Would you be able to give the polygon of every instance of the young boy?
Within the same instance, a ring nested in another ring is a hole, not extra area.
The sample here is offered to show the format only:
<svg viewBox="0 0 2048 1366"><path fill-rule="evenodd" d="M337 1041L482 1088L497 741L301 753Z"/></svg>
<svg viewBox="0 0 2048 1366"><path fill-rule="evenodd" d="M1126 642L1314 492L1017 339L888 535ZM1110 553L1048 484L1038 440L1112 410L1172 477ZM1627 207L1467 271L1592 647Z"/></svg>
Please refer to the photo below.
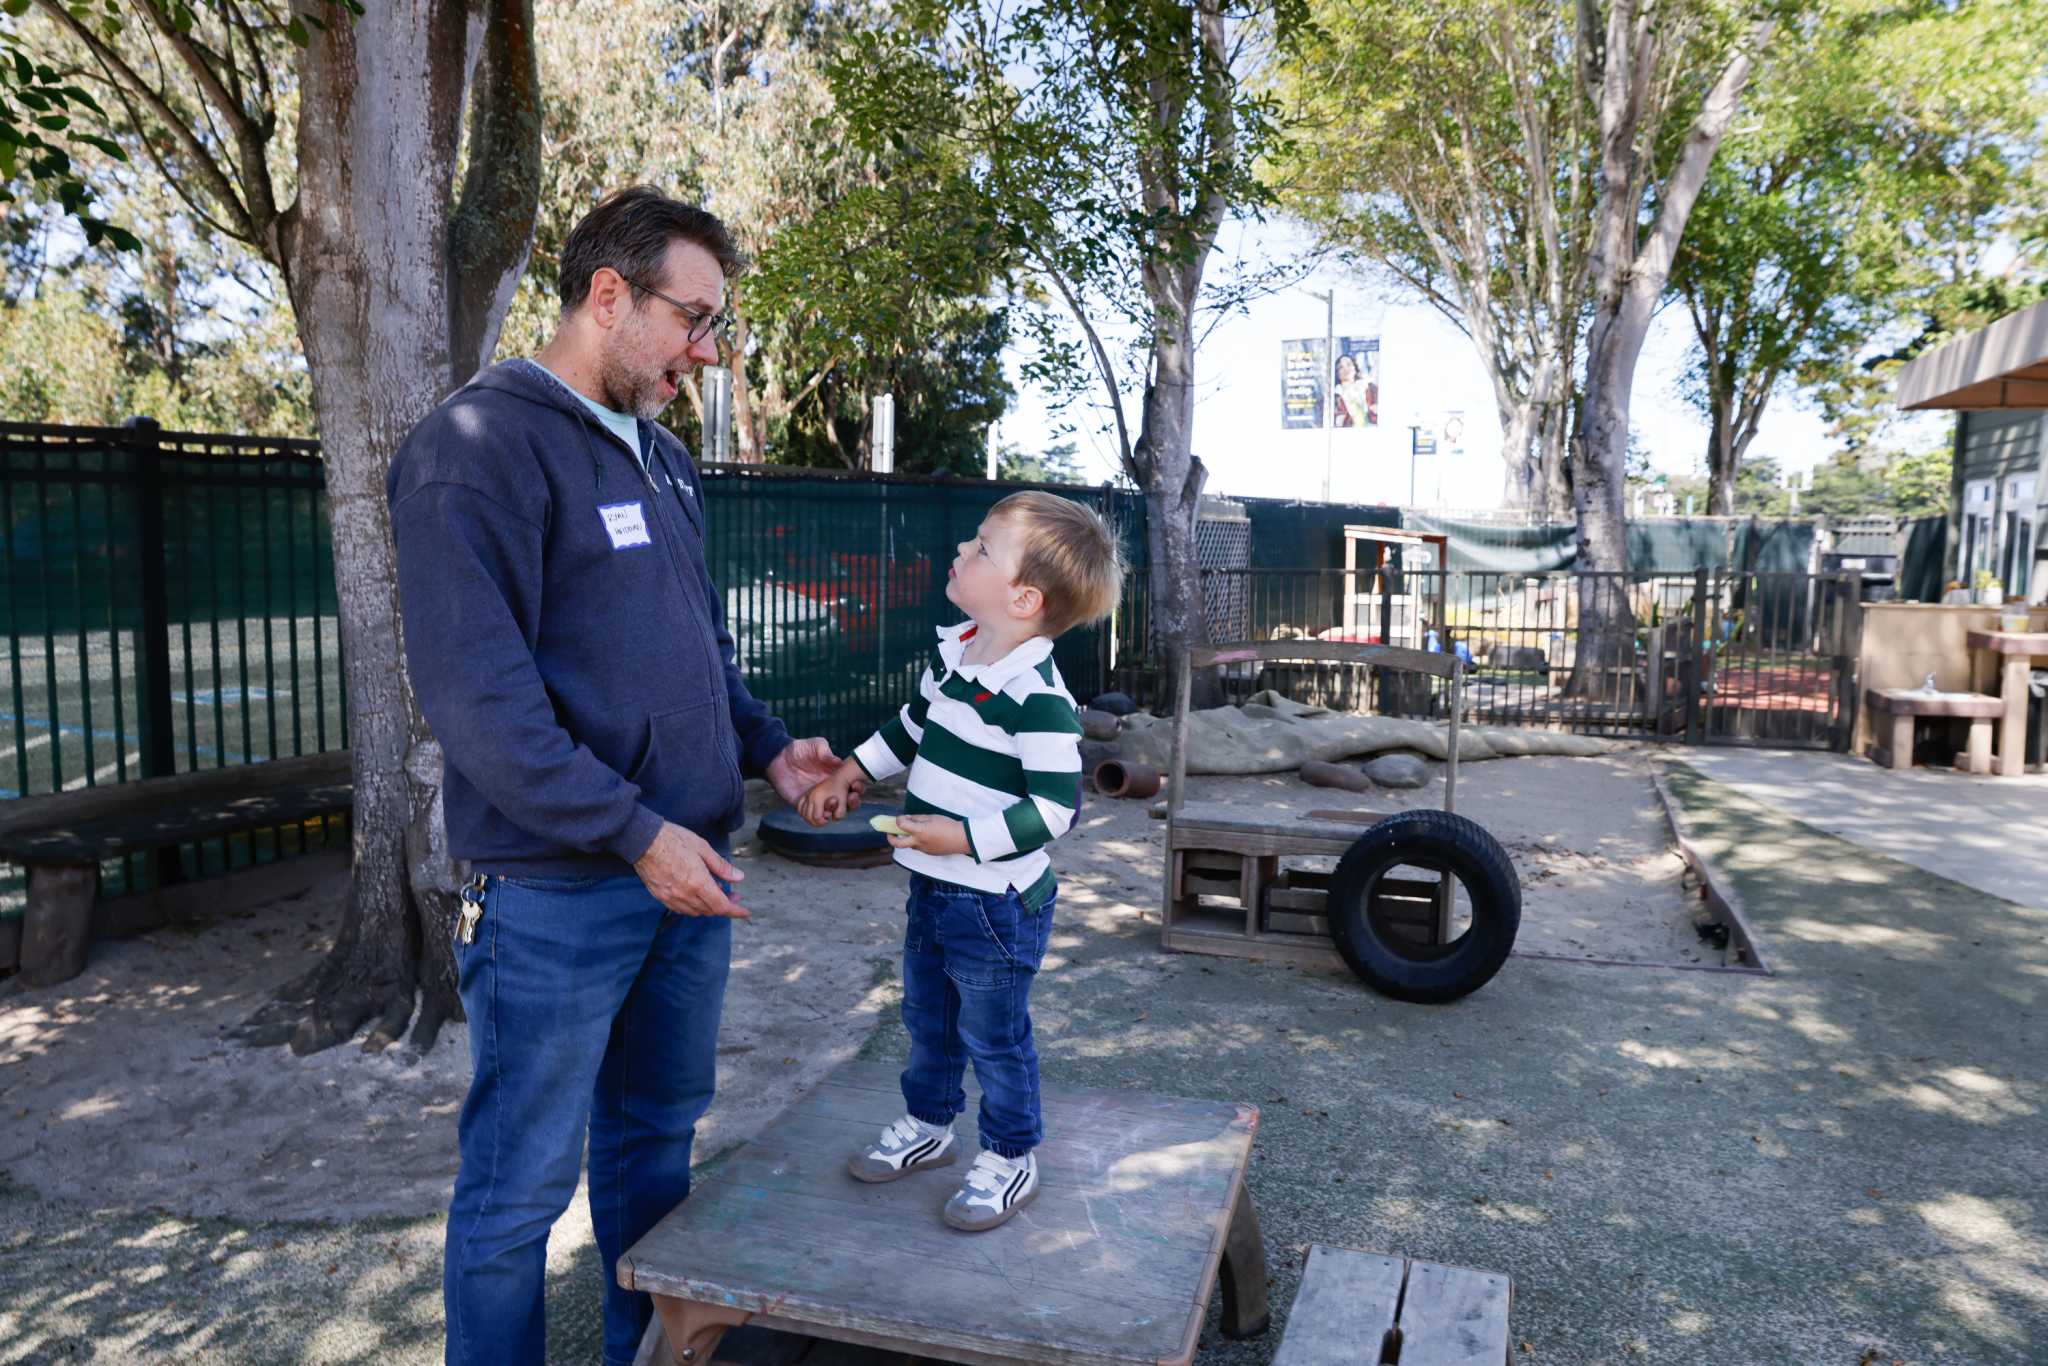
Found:
<svg viewBox="0 0 2048 1366"><path fill-rule="evenodd" d="M1033 1151L1042 1139L1038 1071L1028 996L1050 934L1057 888L1044 847L1070 827L1079 803L1081 733L1076 707L1051 659L1055 636L1106 616L1118 599L1122 578L1114 537L1095 512L1051 494L1025 491L998 502L949 568L946 594L971 620L939 628L936 656L919 681L919 696L801 799L800 812L821 825L850 807L863 784L910 770L895 859L911 871L902 1012L912 1051L900 1081L908 1112L849 1160L853 1177L882 1182L957 1158L951 1123L964 1108L963 1070L971 1058L983 1094L979 1114L980 1153L942 1213L953 1227L979 1231L1000 1225L1034 1198L1040 1178Z"/></svg>

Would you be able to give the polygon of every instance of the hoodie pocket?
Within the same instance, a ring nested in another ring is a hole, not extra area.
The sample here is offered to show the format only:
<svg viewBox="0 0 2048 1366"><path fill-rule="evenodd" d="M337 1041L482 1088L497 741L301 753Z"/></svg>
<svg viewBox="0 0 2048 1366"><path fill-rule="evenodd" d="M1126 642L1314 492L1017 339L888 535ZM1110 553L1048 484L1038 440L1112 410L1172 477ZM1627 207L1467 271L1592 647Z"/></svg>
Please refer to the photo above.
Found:
<svg viewBox="0 0 2048 1366"><path fill-rule="evenodd" d="M625 776L641 789L643 803L671 821L702 834L724 831L726 818L740 802L742 790L734 736L723 698L654 714L649 718L646 744L639 763Z"/></svg>

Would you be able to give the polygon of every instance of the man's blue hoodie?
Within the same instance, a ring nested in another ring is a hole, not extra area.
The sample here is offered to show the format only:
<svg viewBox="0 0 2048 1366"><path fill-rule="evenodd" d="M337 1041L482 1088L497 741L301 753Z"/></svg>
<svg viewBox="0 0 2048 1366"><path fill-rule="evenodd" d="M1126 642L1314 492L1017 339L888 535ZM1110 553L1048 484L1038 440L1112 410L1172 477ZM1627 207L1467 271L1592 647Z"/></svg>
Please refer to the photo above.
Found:
<svg viewBox="0 0 2048 1366"><path fill-rule="evenodd" d="M758 776L790 740L783 726L745 688L705 560L703 495L694 462L674 435L651 423L639 423L650 453L647 468L571 393L525 362L493 365L441 404L402 442L387 477L409 672L423 713L445 754L444 810L451 853L480 872L537 877L616 875L643 854L666 819L719 844L743 817L742 773Z"/></svg>

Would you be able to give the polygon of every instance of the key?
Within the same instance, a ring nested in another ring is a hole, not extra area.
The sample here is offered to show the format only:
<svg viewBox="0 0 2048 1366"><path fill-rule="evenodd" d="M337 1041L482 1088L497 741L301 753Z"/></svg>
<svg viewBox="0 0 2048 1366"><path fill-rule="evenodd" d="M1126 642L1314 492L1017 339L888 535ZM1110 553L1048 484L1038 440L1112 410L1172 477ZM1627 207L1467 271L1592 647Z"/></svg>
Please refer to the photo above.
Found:
<svg viewBox="0 0 2048 1366"><path fill-rule="evenodd" d="M480 903L471 901L465 899L460 916L458 935L460 942L467 946L474 943L483 908Z"/></svg>

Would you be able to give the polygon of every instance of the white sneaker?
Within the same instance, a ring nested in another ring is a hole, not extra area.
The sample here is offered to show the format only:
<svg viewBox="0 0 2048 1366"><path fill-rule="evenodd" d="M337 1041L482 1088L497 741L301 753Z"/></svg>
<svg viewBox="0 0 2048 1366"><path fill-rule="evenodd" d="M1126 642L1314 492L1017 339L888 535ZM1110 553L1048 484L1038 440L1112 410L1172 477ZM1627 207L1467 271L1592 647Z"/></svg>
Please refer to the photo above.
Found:
<svg viewBox="0 0 2048 1366"><path fill-rule="evenodd" d="M999 1226L1032 1201L1039 1185L1034 1152L1013 1160L984 1149L980 1152L961 1186L944 1206L943 1217L950 1226L967 1231L981 1231Z"/></svg>
<svg viewBox="0 0 2048 1366"><path fill-rule="evenodd" d="M958 1156L954 1144L955 1136L951 1128L928 1124L906 1114L884 1129L875 1143L855 1153L849 1161L849 1172L857 1179L868 1182L888 1182L923 1167L950 1164Z"/></svg>

